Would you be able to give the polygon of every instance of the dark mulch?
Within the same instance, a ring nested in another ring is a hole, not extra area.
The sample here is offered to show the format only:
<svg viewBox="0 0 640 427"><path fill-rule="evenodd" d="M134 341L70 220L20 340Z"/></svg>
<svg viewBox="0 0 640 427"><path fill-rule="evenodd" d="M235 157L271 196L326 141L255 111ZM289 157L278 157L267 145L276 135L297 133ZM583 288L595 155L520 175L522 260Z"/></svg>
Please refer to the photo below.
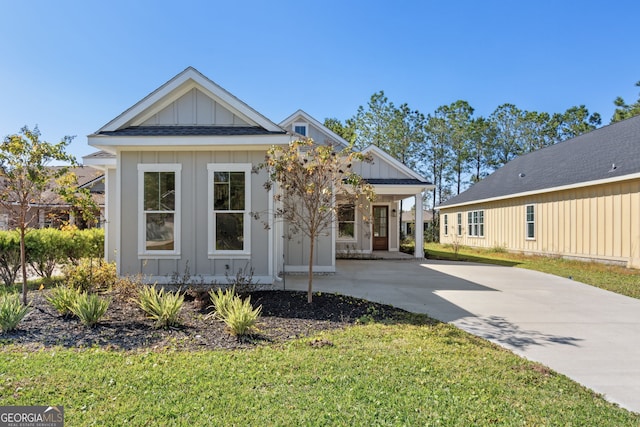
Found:
<svg viewBox="0 0 640 427"><path fill-rule="evenodd" d="M264 344L281 342L314 334L321 331L345 327L363 319L377 321L402 317L406 312L393 307L345 296L330 294L314 294L313 303L308 305L306 293L291 291L257 291L250 293L253 306L262 305L262 314L258 332L251 336L239 339L229 333L223 323L207 316L211 311L205 298L187 296L181 314L181 326L159 330L134 303L113 297L106 315L99 324L92 328L84 326L78 319L61 317L45 299L46 290L29 293L32 310L13 332L0 334L0 345L10 343L23 345L29 348L60 346L75 348L98 347L127 350L172 348L190 350L226 349L249 348Z"/></svg>

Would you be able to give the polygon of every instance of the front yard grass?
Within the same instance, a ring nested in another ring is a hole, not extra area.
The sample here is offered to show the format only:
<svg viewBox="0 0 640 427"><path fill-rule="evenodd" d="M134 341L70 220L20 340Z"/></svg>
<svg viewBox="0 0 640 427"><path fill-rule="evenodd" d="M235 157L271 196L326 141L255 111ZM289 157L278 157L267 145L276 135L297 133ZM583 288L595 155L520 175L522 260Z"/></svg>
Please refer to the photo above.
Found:
<svg viewBox="0 0 640 427"><path fill-rule="evenodd" d="M517 267L539 271L575 280L587 284L634 298L640 298L640 271L636 269L630 269L620 266L564 259L559 257L531 256L507 252L499 248L491 249L472 248L461 246L456 254L452 245L445 245L428 242L425 246L426 257L432 259L454 260L485 263Z"/></svg>
<svg viewBox="0 0 640 427"><path fill-rule="evenodd" d="M514 425L636 426L640 424L640 415L619 408L565 377L446 324L436 323L416 314L409 322L391 324L373 323L355 326L276 346L266 346L244 351L173 351L169 349L135 352L111 351L99 348L78 350L55 348L37 350L11 345L0 346L0 405L64 405L66 423L73 426L92 425L347 425L362 426L385 425L440 425L455 426Z"/></svg>

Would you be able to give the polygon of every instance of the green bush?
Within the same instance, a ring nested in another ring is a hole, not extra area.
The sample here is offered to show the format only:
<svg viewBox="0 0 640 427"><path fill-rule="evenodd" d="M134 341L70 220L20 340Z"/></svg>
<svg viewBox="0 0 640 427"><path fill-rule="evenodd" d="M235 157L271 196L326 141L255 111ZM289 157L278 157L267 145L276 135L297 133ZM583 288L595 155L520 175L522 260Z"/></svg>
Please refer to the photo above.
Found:
<svg viewBox="0 0 640 427"><path fill-rule="evenodd" d="M104 230L94 228L90 229L80 230L75 227L66 227L59 232L62 234L66 245L65 251L68 261L74 264L79 264L83 258L104 258Z"/></svg>
<svg viewBox="0 0 640 427"><path fill-rule="evenodd" d="M10 231L0 231L0 277L6 286L10 286L14 284L20 267L20 236L18 232L14 230Z"/></svg>
<svg viewBox="0 0 640 427"><path fill-rule="evenodd" d="M0 329L4 332L12 331L26 315L28 312L29 308L21 303L20 298L18 294L7 294L5 295L0 295Z"/></svg>
<svg viewBox="0 0 640 427"><path fill-rule="evenodd" d="M262 307L261 305L254 309L251 304L250 297L243 299L236 295L231 302L226 315L223 320L233 335L240 336L246 335L251 331L255 329L261 313Z"/></svg>
<svg viewBox="0 0 640 427"><path fill-rule="evenodd" d="M86 292L81 292L77 297L71 308L72 313L79 318L84 325L91 327L98 323L107 311L110 301L102 298L95 294L90 294Z"/></svg>
<svg viewBox="0 0 640 427"><path fill-rule="evenodd" d="M102 260L88 259L79 260L77 264L68 265L64 269L64 278L67 286L84 291L91 292L108 290L118 279L115 263L109 263Z"/></svg>
<svg viewBox="0 0 640 427"><path fill-rule="evenodd" d="M210 299L214 310L213 316L223 321L228 315L232 301L236 296L235 292L235 288L227 288L224 292L220 287L217 291L211 290L209 292Z"/></svg>
<svg viewBox="0 0 640 427"><path fill-rule="evenodd" d="M150 318L155 320L157 327L164 327L173 326L179 324L179 314L184 301L184 296L179 292L165 292L163 288L157 290L154 284L152 287L146 286L141 288L138 295L138 304L142 310L146 312Z"/></svg>
<svg viewBox="0 0 640 427"><path fill-rule="evenodd" d="M81 292L78 289L66 286L60 286L51 290L50 294L44 298L62 315L65 316L69 316L73 314L72 308Z"/></svg>
<svg viewBox="0 0 640 427"><path fill-rule="evenodd" d="M56 266L67 261L66 250L68 246L64 235L60 230L51 228L44 228L42 229L31 229L25 236L25 244L27 255L28 263L37 274L44 278L50 279Z"/></svg>

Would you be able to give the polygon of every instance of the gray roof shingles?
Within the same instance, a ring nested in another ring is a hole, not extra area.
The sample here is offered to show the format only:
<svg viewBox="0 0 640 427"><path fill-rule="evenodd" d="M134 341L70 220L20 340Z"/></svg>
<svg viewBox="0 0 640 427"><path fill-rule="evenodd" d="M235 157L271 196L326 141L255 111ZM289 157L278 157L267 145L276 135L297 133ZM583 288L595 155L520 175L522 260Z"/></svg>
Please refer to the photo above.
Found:
<svg viewBox="0 0 640 427"><path fill-rule="evenodd" d="M399 179L379 178L381 179L375 178L363 178L366 182L372 185L429 185L430 183L416 179Z"/></svg>
<svg viewBox="0 0 640 427"><path fill-rule="evenodd" d="M439 205L442 207L473 202L527 192L634 174L640 173L640 115L632 118L600 128L577 137L518 157L502 167L464 192Z"/></svg>
<svg viewBox="0 0 640 427"><path fill-rule="evenodd" d="M271 132L261 127L249 126L136 126L110 131L103 131L99 133L100 135L115 136L247 136L258 135L281 134L285 133L284 131L280 132Z"/></svg>

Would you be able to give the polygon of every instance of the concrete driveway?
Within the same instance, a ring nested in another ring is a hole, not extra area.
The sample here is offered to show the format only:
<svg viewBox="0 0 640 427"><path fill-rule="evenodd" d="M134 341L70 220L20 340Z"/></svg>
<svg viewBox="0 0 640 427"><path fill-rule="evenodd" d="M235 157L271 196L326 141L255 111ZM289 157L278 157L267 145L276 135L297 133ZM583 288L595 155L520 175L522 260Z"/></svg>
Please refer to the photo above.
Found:
<svg viewBox="0 0 640 427"><path fill-rule="evenodd" d="M442 321L451 323L471 333L496 343L530 360L539 362L604 395L606 399L640 414L640 300L622 296L564 278L517 268L478 264L441 261L338 260L336 275L314 276L314 291L335 292L388 304L414 312L427 314ZM286 289L307 290L306 276L286 275L285 282Z"/></svg>

